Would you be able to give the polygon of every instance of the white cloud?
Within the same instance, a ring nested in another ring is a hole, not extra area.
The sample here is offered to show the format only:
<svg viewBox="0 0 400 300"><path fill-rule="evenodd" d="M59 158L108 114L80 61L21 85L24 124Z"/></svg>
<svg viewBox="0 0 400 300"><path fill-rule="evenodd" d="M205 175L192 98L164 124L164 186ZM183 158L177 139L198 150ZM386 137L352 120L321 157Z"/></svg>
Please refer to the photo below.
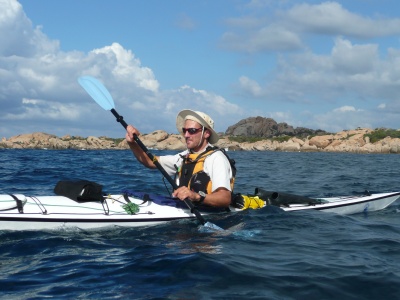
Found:
<svg viewBox="0 0 400 300"><path fill-rule="evenodd" d="M372 126L398 127L400 76L400 49L393 47L386 50L378 41L352 40L353 37L364 38L398 35L400 31L400 18L382 18L365 16L349 11L336 2L326 2L319 4L299 4L287 9L282 8L294 2L286 1L254 0L246 3L240 12L251 12L246 15L226 18L227 29L221 40L222 48L239 52L238 61L255 59L255 68L243 67L236 86L244 100L244 109L231 100L214 92L189 86L163 91L152 69L144 65L133 52L117 42L86 52L61 50L59 42L48 38L40 26L34 27L18 2L14 0L0 0L0 122L8 126L0 126L0 135L7 136L28 130L43 131L56 134L79 134L123 136L122 128L112 120L112 115L98 107L78 84L76 79L83 75L91 75L100 79L109 90L115 101L116 107L128 123L133 122L145 133L159 128L175 133L174 119L179 110L188 108L205 111L213 117L218 131L222 131L243 117L265 114L289 125L332 130ZM180 28L191 29L195 25L192 18L183 14L180 18ZM314 47L310 41L322 35L327 44Z"/></svg>
<svg viewBox="0 0 400 300"><path fill-rule="evenodd" d="M39 53L46 52L53 52L58 50L59 46L59 42L54 40L49 40L41 31L41 27L32 28L32 24L23 11L21 4L14 0L0 0L0 24L1 33L0 36L0 56L7 57L14 56L27 57L31 57Z"/></svg>
<svg viewBox="0 0 400 300"><path fill-rule="evenodd" d="M130 82L137 85L139 87L153 92L157 92L159 85L151 69L142 66L140 60L135 58L132 52L123 48L120 44L114 43L110 46L106 46L100 49L96 49L90 52L95 55L93 57L97 60L104 55L105 57L105 61L111 61L110 67L107 71L111 72L114 78L125 83ZM98 68L96 74L91 74L94 75L100 76ZM94 61L91 60L89 64L93 65Z"/></svg>
<svg viewBox="0 0 400 300"><path fill-rule="evenodd" d="M237 118L244 115L241 109L238 105L229 102L224 97L208 91L196 89L186 85L179 88L180 89L174 90L164 91L162 95L165 107L164 113L169 114L170 118L175 119L176 113L183 109L190 109L203 111L210 115L213 119L217 130L221 131L225 131L227 127L237 122Z"/></svg>
<svg viewBox="0 0 400 300"><path fill-rule="evenodd" d="M109 46L93 50L87 54L75 51L66 53L61 51L51 52L37 52L31 56L25 57L16 56L4 57L0 60L0 69L3 76L0 77L0 104L2 108L0 119L19 119L39 117L44 120L73 118L75 122L82 122L82 130L88 129L95 124L85 123L86 116L76 113L67 113L66 110L84 111L94 104L77 83L77 77L84 75L91 75L97 77L103 81L117 99L121 99L120 104L123 109L123 104L130 104L132 99L127 99L128 95L136 95L142 102L150 94L157 94L159 85L151 69L142 66L139 60L135 58L131 51L126 50L120 45L116 43ZM41 105L33 107L25 107L23 99L41 99ZM11 135L7 131L9 127L2 129L4 135ZM88 110L88 113L96 115L97 110ZM30 37L20 36L21 39ZM44 127L43 131L50 130ZM68 131L68 127L63 130Z"/></svg>
<svg viewBox="0 0 400 300"><path fill-rule="evenodd" d="M245 91L254 97L258 97L262 95L262 89L258 83L258 82L249 78L245 76L241 76L239 79L239 87L244 91Z"/></svg>
<svg viewBox="0 0 400 300"><path fill-rule="evenodd" d="M24 98L19 109L18 113L6 113L4 116L4 120L23 120L26 122L32 120L38 119L47 120L55 120L59 121L64 120L71 120L69 121L77 120L81 115L81 107L71 104L64 104L57 102L41 100L42 99L28 99Z"/></svg>
<svg viewBox="0 0 400 300"><path fill-rule="evenodd" d="M283 122L287 123L292 126L297 127L296 122L295 120L291 121L293 119L293 115L292 113L288 111L284 112L282 111L278 111L280 112L271 112L268 117L273 118L275 121L279 123Z"/></svg>
<svg viewBox="0 0 400 300"><path fill-rule="evenodd" d="M349 112L355 112L356 110L356 108L352 106L343 106L338 108L337 108L332 111L337 112L342 112L340 113Z"/></svg>
<svg viewBox="0 0 400 300"><path fill-rule="evenodd" d="M374 71L375 64L379 62L378 45L374 44L357 45L353 45L350 41L342 38L336 38L335 45L332 50L332 62L334 67L338 72L343 73L341 72L352 74L363 74Z"/></svg>
<svg viewBox="0 0 400 300"><path fill-rule="evenodd" d="M221 41L221 47L235 51L252 53L268 51L282 51L298 49L302 47L302 43L299 37L296 33L285 28L284 27L271 25L272 26L267 26L254 30L246 31L242 33L232 32L227 32L223 34Z"/></svg>
<svg viewBox="0 0 400 300"><path fill-rule="evenodd" d="M39 103L40 101L41 100L32 99L28 99L24 98L22 101L22 104L34 104L34 105Z"/></svg>
<svg viewBox="0 0 400 300"><path fill-rule="evenodd" d="M268 1L252 1L248 7L253 8L253 14L232 18L226 18L225 23L229 29L222 35L221 40L222 48L233 51L252 53L278 51L287 51L300 50L304 48L306 39L312 34L331 36L344 36L347 38L368 38L383 37L400 34L400 18L372 18L353 13L343 8L341 4L332 1L319 4L312 4L304 3L295 5L287 10L272 8L264 8L271 3Z"/></svg>
<svg viewBox="0 0 400 300"><path fill-rule="evenodd" d="M321 34L338 35L344 35L354 37L368 38L392 35L400 33L400 18L389 19L364 17L360 15L350 12L342 7L342 5L336 2L325 2L320 4L315 5L303 3L295 6L286 13L283 13L281 16L286 19L288 23L299 30Z"/></svg>
<svg viewBox="0 0 400 300"><path fill-rule="evenodd" d="M238 106L230 103L224 98L216 94L189 87L167 91L160 91L158 82L152 70L141 63L131 50L126 49L117 42L85 53L77 51L64 52L60 50L58 41L50 40L42 31L41 27L32 28L32 23L24 13L21 5L16 0L0 0L2 8L0 12L0 93L0 122L7 122L8 126L1 126L0 135L7 136L22 133L15 131L28 130L42 131L62 135L72 130L79 130L96 135L124 136L122 129L112 123L112 116L98 107L77 83L77 77L84 75L91 75L103 82L113 97L117 110L125 116L127 122L133 122L139 125L143 133L158 129L164 129L175 132L174 121L177 112L184 107L207 111L217 119L227 113L240 114ZM29 122L31 127L21 126L21 120ZM62 126L49 126L49 124L62 124ZM221 123L216 120L216 125L221 127ZM229 118L223 118L228 123Z"/></svg>
<svg viewBox="0 0 400 300"><path fill-rule="evenodd" d="M378 54L378 46L374 44L354 44L344 38L336 38L330 55L320 55L309 52L284 56L278 60L277 70L272 70L275 76L265 82L258 82L245 76L239 78L239 85L243 88L242 92L249 97L258 97L262 95L266 101L282 101L304 103L318 103L322 101L337 101L357 97L357 99L384 99L390 101L397 101L400 84L400 51L390 51L388 58L381 58ZM249 87L256 87L256 93Z"/></svg>

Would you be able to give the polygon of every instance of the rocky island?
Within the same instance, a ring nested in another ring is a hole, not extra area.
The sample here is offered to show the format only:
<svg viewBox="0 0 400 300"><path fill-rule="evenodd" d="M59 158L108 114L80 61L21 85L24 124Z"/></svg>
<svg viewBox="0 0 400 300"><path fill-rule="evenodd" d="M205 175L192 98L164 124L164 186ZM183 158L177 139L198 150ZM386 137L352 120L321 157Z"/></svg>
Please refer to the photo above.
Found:
<svg viewBox="0 0 400 300"><path fill-rule="evenodd" d="M220 139L216 146L232 151L284 151L307 152L313 151L363 153L400 153L400 131L395 130L359 128L352 130L345 130L334 134L319 130L313 130L305 128L295 128L285 123L277 123L269 118L256 117L243 120L234 125L229 127L225 133L220 133ZM96 149L129 149L124 138L114 139L106 137L76 137L68 135L61 137L45 133L38 132L14 136L8 139L4 138L0 141L0 148L25 149L83 149L87 150ZM171 134L161 130L141 135L140 139L149 149L170 150L181 150L185 149L183 137L177 134Z"/></svg>

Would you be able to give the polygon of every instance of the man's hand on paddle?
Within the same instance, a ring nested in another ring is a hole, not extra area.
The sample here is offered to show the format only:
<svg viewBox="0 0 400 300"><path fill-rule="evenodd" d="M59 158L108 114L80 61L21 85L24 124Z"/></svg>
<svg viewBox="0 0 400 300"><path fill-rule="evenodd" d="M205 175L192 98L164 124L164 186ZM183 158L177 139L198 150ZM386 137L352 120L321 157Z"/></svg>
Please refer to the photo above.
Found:
<svg viewBox="0 0 400 300"><path fill-rule="evenodd" d="M195 192L190 190L188 187L184 186L183 186L181 187L180 187L172 193L172 196L177 198L183 201L184 200L188 198L189 199L194 202L201 200L199 194Z"/></svg>
<svg viewBox="0 0 400 300"><path fill-rule="evenodd" d="M128 144L138 161L148 168L155 169L156 167L152 161L139 145L135 142L134 136L135 134L138 138L140 136L140 132L136 128L131 125L128 125L126 129L126 135L125 137ZM158 157L155 158L158 159Z"/></svg>
<svg viewBox="0 0 400 300"><path fill-rule="evenodd" d="M128 125L127 129L126 130L126 141L129 143L133 143L135 142L134 137L134 135L140 136L140 132L134 127L132 125Z"/></svg>

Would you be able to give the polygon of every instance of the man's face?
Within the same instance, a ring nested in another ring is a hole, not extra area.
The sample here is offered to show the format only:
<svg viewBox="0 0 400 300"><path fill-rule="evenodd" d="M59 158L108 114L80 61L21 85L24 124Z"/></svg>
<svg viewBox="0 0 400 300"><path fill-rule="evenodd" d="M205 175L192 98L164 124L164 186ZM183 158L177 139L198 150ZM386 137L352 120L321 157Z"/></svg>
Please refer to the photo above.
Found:
<svg viewBox="0 0 400 300"><path fill-rule="evenodd" d="M209 136L210 135L208 130L204 130L203 139L202 138L202 126L198 123L194 121L190 120L186 120L184 124L184 128L189 129L189 128L193 128L198 129L195 134L190 134L187 130L184 134L184 135L186 141L186 145L188 149L196 151L200 150L207 144L207 140L206 140Z"/></svg>

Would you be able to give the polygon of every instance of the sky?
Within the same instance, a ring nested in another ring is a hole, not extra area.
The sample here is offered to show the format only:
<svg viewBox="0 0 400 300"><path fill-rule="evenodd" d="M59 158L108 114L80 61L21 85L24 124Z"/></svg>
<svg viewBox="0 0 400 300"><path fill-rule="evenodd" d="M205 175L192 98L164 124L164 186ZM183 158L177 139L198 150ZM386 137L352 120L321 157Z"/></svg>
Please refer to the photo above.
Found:
<svg viewBox="0 0 400 300"><path fill-rule="evenodd" d="M82 1L60 0L0 0L0 138L35 132L43 132L60 136L66 135L124 137L124 130L115 120L113 115L96 104L78 83L78 77L88 75L99 79L112 95L116 109L126 122L135 126L144 134L160 129L176 134L175 120L177 113L185 108L202 111L212 116L217 131L222 132L242 119L259 116L269 118L294 126L335 132L363 127L372 128L399 128L400 112L400 2L396 0L309 1L275 0L206 0L202 1L166 0L133 1L129 0L86 0Z"/></svg>

